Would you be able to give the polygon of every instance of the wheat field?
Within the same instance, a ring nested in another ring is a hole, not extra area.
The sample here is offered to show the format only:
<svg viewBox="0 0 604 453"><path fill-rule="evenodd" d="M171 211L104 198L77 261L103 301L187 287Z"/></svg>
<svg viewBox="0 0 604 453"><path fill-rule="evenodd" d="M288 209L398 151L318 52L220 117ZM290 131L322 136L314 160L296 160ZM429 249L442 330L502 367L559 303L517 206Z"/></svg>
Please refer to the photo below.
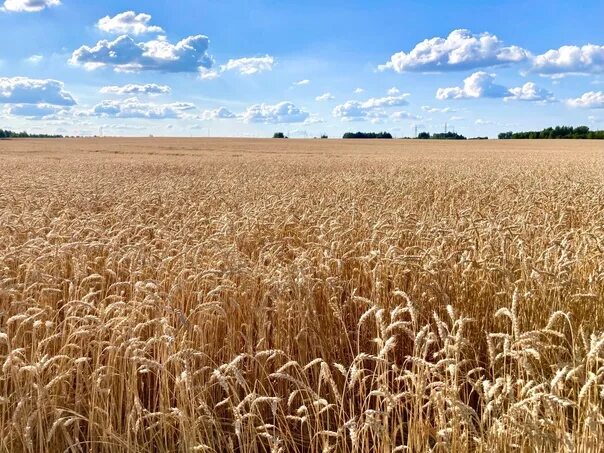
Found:
<svg viewBox="0 0 604 453"><path fill-rule="evenodd" d="M0 450L15 452L469 452L601 452L604 434L604 145L586 141L491 141L463 142L201 139L0 140Z"/></svg>

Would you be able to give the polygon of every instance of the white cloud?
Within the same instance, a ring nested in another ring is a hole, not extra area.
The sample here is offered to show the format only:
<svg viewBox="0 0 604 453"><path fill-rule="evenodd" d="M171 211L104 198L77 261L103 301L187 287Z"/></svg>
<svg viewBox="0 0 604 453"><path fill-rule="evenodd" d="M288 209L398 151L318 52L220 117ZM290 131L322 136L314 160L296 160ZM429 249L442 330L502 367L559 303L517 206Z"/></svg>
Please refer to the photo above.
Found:
<svg viewBox="0 0 604 453"><path fill-rule="evenodd" d="M584 93L581 97L574 99L568 99L566 103L572 107L583 108L604 108L604 92L600 91L597 92L591 91Z"/></svg>
<svg viewBox="0 0 604 453"><path fill-rule="evenodd" d="M474 34L464 29L459 29L451 32L447 38L435 37L431 39L427 39L419 43L409 52L400 52L393 55L388 63L378 66L379 70L391 69L397 72L418 71L422 72L431 71L465 70L511 63L516 63L526 60L531 56L528 51L517 46L504 46L503 42L496 36L489 33Z"/></svg>
<svg viewBox="0 0 604 453"><path fill-rule="evenodd" d="M581 47L575 46L563 46L558 49L553 49L535 57L533 61L532 71L540 74L552 76L559 76L567 74L579 74L600 73L604 73L604 46L588 44Z"/></svg>
<svg viewBox="0 0 604 453"><path fill-rule="evenodd" d="M135 98L131 98L123 100L105 100L93 107L90 111L86 112L86 116L94 116L116 118L164 119L171 118L171 119L182 118L185 112L195 109L195 105L188 103L181 103L159 104L142 102Z"/></svg>
<svg viewBox="0 0 604 453"><path fill-rule="evenodd" d="M436 98L440 100L454 99L489 98L503 98L509 93L508 89L503 86L494 83L495 75L480 71L474 73L464 80L463 87L438 88Z"/></svg>
<svg viewBox="0 0 604 453"><path fill-rule="evenodd" d="M322 124L326 122L325 120L319 117L315 114L312 114L302 123L306 125Z"/></svg>
<svg viewBox="0 0 604 453"><path fill-rule="evenodd" d="M105 94L128 95L139 95L137 94L154 95L169 94L171 91L170 86L154 84L153 83L144 85L138 84L129 84L122 86L106 86L100 89L99 92Z"/></svg>
<svg viewBox="0 0 604 453"><path fill-rule="evenodd" d="M220 73L218 71L212 70L203 67L199 67L199 75L202 80L212 80L216 79L220 77Z"/></svg>
<svg viewBox="0 0 604 453"><path fill-rule="evenodd" d="M422 106L421 109L426 112L429 113L451 113L456 112L456 110L449 107L443 108L437 108L429 106Z"/></svg>
<svg viewBox="0 0 604 453"><path fill-rule="evenodd" d="M343 104L336 106L332 113L334 117L339 118L343 121L363 121L370 120L374 122L388 116L383 110L383 108L404 106L409 104L406 98L410 95L407 93L403 93L396 96L390 96L379 98L371 98L363 102L349 100Z"/></svg>
<svg viewBox="0 0 604 453"><path fill-rule="evenodd" d="M43 56L41 55L33 55L29 57L25 60L29 63L35 65L39 64L43 59Z"/></svg>
<svg viewBox="0 0 604 453"><path fill-rule="evenodd" d="M65 106L71 106L77 103L71 94L64 90L64 84L60 81L49 79L32 79L24 77L15 77L11 78L0 78L0 103L15 104L47 104Z"/></svg>
<svg viewBox="0 0 604 453"><path fill-rule="evenodd" d="M494 125L495 123L489 120L480 119L476 119L478 120L475 120L475 125L480 126L490 125Z"/></svg>
<svg viewBox="0 0 604 453"><path fill-rule="evenodd" d="M224 107L220 107L220 108L212 110L205 110L201 115L200 119L204 120L225 119L231 119L236 117L236 115Z"/></svg>
<svg viewBox="0 0 604 453"><path fill-rule="evenodd" d="M171 44L165 37L161 36L154 40L143 42L135 42L130 36L121 36L113 41L101 40L94 47L83 46L73 52L70 63L76 65L81 65L91 70L103 67L112 67L115 71L133 72L146 70L168 72L197 72L202 68L210 68L214 62L207 52L209 43L208 37L201 35L187 37L175 44Z"/></svg>
<svg viewBox="0 0 604 453"><path fill-rule="evenodd" d="M44 9L61 5L61 0L5 0L3 7L1 9L5 11L18 12L38 12Z"/></svg>
<svg viewBox="0 0 604 453"><path fill-rule="evenodd" d="M408 101L405 99L411 94L407 93L402 93L397 95L391 95L386 97L378 98L371 98L361 104L362 107L366 109L370 109L382 107L388 107L403 106L408 105Z"/></svg>
<svg viewBox="0 0 604 453"><path fill-rule="evenodd" d="M137 14L133 11L125 11L127 12L120 13L113 17L106 16L98 21L97 26L99 29L108 33L122 35L127 34L138 35L148 33L162 33L163 29L158 26L153 26L149 24L152 18L150 15L142 13Z"/></svg>
<svg viewBox="0 0 604 453"><path fill-rule="evenodd" d="M327 92L315 98L316 101L327 101L335 99L335 98L331 93Z"/></svg>
<svg viewBox="0 0 604 453"><path fill-rule="evenodd" d="M268 123L272 124L277 123L296 123L303 122L309 117L309 113L302 110L290 102L281 102L275 105L263 104L258 104L250 106L241 116L244 122L249 123Z"/></svg>
<svg viewBox="0 0 604 453"><path fill-rule="evenodd" d="M305 86L310 84L311 82L310 80L306 79L302 80L301 80L294 83L294 85L299 86Z"/></svg>
<svg viewBox="0 0 604 453"><path fill-rule="evenodd" d="M506 101L511 100L523 101L540 102L544 103L547 102L554 102L555 100L553 93L545 89L538 87L534 82L528 82L521 86L509 89L510 96L504 98Z"/></svg>
<svg viewBox="0 0 604 453"><path fill-rule="evenodd" d="M359 87L354 90L354 94L360 94L364 93L365 90L364 89Z"/></svg>
<svg viewBox="0 0 604 453"><path fill-rule="evenodd" d="M221 72L234 71L244 75L252 75L267 71L271 71L275 62L273 56L266 55L263 57L248 57L237 59L231 59L225 64L221 66Z"/></svg>
<svg viewBox="0 0 604 453"><path fill-rule="evenodd" d="M402 111L397 111L399 112L395 112L390 115L390 118L394 120L409 120L407 119L415 120L419 120L423 118L421 116L417 116L408 112Z"/></svg>
<svg viewBox="0 0 604 453"><path fill-rule="evenodd" d="M12 104L5 109L5 113L9 115L26 117L30 119L46 119L52 117L57 114L64 111L66 107L41 103L39 104Z"/></svg>
<svg viewBox="0 0 604 453"><path fill-rule="evenodd" d="M387 93L391 96L395 96L401 93L401 92L398 88L394 87L393 87L389 89Z"/></svg>

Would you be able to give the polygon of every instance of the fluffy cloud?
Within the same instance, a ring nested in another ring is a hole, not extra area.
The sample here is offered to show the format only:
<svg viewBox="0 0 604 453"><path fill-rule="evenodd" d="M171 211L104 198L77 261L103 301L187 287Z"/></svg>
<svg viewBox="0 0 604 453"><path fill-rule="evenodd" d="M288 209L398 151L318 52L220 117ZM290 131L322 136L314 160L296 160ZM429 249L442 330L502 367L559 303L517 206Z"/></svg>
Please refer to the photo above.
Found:
<svg viewBox="0 0 604 453"><path fill-rule="evenodd" d="M154 40L143 42L135 42L130 36L121 36L113 41L101 40L94 47L83 46L73 52L70 63L76 65L82 65L88 69L95 69L101 67L111 67L118 71L127 71L132 72L149 70L167 72L196 72L203 68L210 68L214 62L207 52L209 40L206 36L197 35L186 38L175 44L171 44L165 37L161 36Z"/></svg>
<svg viewBox="0 0 604 453"><path fill-rule="evenodd" d="M169 94L171 91L170 87L165 85L151 84L139 85L141 84L129 84L122 86L107 86L100 89L100 93L106 94L127 95L139 95L137 94L154 95Z"/></svg>
<svg viewBox="0 0 604 453"><path fill-rule="evenodd" d="M599 73L604 72L604 46L588 44L581 47L575 46L563 46L558 49L552 49L541 55L536 56L533 61L532 71L545 75L556 76L567 74L576 74Z"/></svg>
<svg viewBox="0 0 604 453"><path fill-rule="evenodd" d="M464 29L459 29L451 32L447 38L435 37L431 39L427 39L419 43L409 52L401 52L394 54L386 64L379 66L379 70L391 69L399 73L411 71L431 71L464 70L520 62L528 59L531 55L528 51L517 46L504 46L503 42L496 36L489 33L474 34Z"/></svg>
<svg viewBox="0 0 604 453"><path fill-rule="evenodd" d="M327 92L315 98L316 101L327 101L335 99L335 98L331 93Z"/></svg>
<svg viewBox="0 0 604 453"><path fill-rule="evenodd" d="M71 94L64 90L64 84L60 81L49 79L32 79L24 77L16 77L12 78L0 78L0 103L13 104L48 104L62 106L71 106L77 103Z"/></svg>
<svg viewBox="0 0 604 453"><path fill-rule="evenodd" d="M511 100L538 102L554 102L555 100L554 95L550 91L538 87L534 82L528 82L521 86L509 89L510 96L504 98L506 101Z"/></svg>
<svg viewBox="0 0 604 453"><path fill-rule="evenodd" d="M162 33L163 29L158 26L153 26L148 23L151 21L151 16L143 13L137 14L133 11L126 11L113 17L107 16L98 21L97 26L99 29L108 33L123 35L124 34L129 34L138 35L148 33Z"/></svg>
<svg viewBox="0 0 604 453"><path fill-rule="evenodd" d="M378 119L385 118L388 116L383 110L383 108L403 106L408 105L406 98L410 95L407 93L403 93L398 95L379 98L371 98L364 102L354 101L349 101L335 107L332 113L334 117L339 118L343 121L363 121L370 120L374 122Z"/></svg>
<svg viewBox="0 0 604 453"><path fill-rule="evenodd" d="M202 114L200 118L203 120L226 119L231 119L236 117L236 115L224 107L220 107L220 108L212 110L205 110Z"/></svg>
<svg viewBox="0 0 604 453"><path fill-rule="evenodd" d="M234 71L244 75L251 75L272 70L274 63L274 57L267 55L263 57L249 57L237 59L230 59L226 64L221 66L221 72Z"/></svg>
<svg viewBox="0 0 604 453"><path fill-rule="evenodd" d="M5 0L2 10L6 11L17 12L38 12L46 8L58 6L62 3L60 0Z"/></svg>
<svg viewBox="0 0 604 453"><path fill-rule="evenodd" d="M258 104L250 106L241 116L244 122L249 123L294 123L303 122L309 117L309 113L302 110L290 102L281 102L275 105L263 104Z"/></svg>
<svg viewBox="0 0 604 453"><path fill-rule="evenodd" d="M502 98L509 94L508 89L503 86L494 83L495 75L480 71L465 79L463 87L438 88L436 98L440 100L457 99L486 98Z"/></svg>
<svg viewBox="0 0 604 453"><path fill-rule="evenodd" d="M567 100L567 104L572 107L587 108L604 108L604 92L600 91L597 92L592 91L584 93L581 97L575 99L571 99Z"/></svg>
<svg viewBox="0 0 604 453"><path fill-rule="evenodd" d="M354 94L361 94L365 91L364 89L359 87L354 90Z"/></svg>
<svg viewBox="0 0 604 453"><path fill-rule="evenodd" d="M302 80L301 80L294 83L294 85L299 86L303 86L308 85L310 84L310 80L306 79Z"/></svg>
<svg viewBox="0 0 604 453"><path fill-rule="evenodd" d="M373 109L383 107L388 107L403 106L408 105L408 101L405 99L411 94L407 93L401 93L401 94L386 96L388 97L376 98L371 98L361 104L362 108L367 109Z"/></svg>
<svg viewBox="0 0 604 453"><path fill-rule="evenodd" d="M185 112L195 109L195 105L188 103L181 103L159 104L142 102L135 98L131 98L124 100L105 100L93 107L91 111L87 112L87 116L94 116L116 118L164 119L169 119L182 118Z"/></svg>
<svg viewBox="0 0 604 453"><path fill-rule="evenodd" d="M503 98L507 101L522 101L539 102L543 103L548 102L555 102L555 98L551 92L545 89L538 87L534 82L528 82L521 86L509 89L501 85L494 83L495 75L480 71L466 78L462 87L439 88L436 94L436 98L440 100L461 99L496 98ZM444 109L431 109L427 107L423 111L434 112L444 112Z"/></svg>
<svg viewBox="0 0 604 453"><path fill-rule="evenodd" d="M399 89L395 87L393 87L389 89L387 93L389 94L387 95L394 96L399 95L401 93Z"/></svg>
<svg viewBox="0 0 604 453"><path fill-rule="evenodd" d="M14 104L9 106L5 109L5 113L9 115L26 117L30 119L44 119L52 117L62 112L66 111L65 107L40 103L42 104Z"/></svg>

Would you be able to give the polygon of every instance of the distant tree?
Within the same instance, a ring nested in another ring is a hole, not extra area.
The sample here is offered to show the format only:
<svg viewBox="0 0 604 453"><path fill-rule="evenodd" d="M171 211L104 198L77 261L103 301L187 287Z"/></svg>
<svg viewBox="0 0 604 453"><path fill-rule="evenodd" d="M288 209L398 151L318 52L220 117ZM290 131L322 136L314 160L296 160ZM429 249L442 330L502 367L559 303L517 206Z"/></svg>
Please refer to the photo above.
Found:
<svg viewBox="0 0 604 453"><path fill-rule="evenodd" d="M566 126L558 126L554 127L549 127L539 131L509 132L500 133L498 136L499 139L604 139L604 131L590 131L587 126L580 126L576 127Z"/></svg>
<svg viewBox="0 0 604 453"><path fill-rule="evenodd" d="M0 139L5 138L62 138L64 137L61 135L33 134L29 134L26 132L16 132L8 130L4 130L0 129Z"/></svg>
<svg viewBox="0 0 604 453"><path fill-rule="evenodd" d="M320 138L323 139L328 139L328 136L324 134L322 134Z"/></svg>
<svg viewBox="0 0 604 453"><path fill-rule="evenodd" d="M420 139L430 139L431 137L430 133L426 132L422 132L418 134L417 138Z"/></svg>
<svg viewBox="0 0 604 453"><path fill-rule="evenodd" d="M275 134L274 132L273 138L278 139L282 139L287 138L283 132L276 132Z"/></svg>
<svg viewBox="0 0 604 453"><path fill-rule="evenodd" d="M444 140L466 140L466 137L462 135L455 132L448 132L444 133L440 133L432 134L431 138L433 139Z"/></svg>
<svg viewBox="0 0 604 453"><path fill-rule="evenodd" d="M388 132L377 132L379 133L371 132L348 132L343 135L343 139L393 139L392 135Z"/></svg>

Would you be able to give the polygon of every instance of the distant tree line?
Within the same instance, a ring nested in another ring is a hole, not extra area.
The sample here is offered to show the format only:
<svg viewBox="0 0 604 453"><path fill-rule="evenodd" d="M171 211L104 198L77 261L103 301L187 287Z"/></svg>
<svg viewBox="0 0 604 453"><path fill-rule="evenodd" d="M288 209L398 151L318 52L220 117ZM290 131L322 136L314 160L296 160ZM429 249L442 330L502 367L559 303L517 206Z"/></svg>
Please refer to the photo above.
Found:
<svg viewBox="0 0 604 453"><path fill-rule="evenodd" d="M35 134L30 134L26 132L15 132L13 131L0 129L0 139L7 138L63 138L63 136L61 135Z"/></svg>
<svg viewBox="0 0 604 453"><path fill-rule="evenodd" d="M573 127L567 126L557 126L554 128L550 127L539 131L513 132L503 132L498 135L498 139L604 139L604 131L592 131L586 126Z"/></svg>
<svg viewBox="0 0 604 453"><path fill-rule="evenodd" d="M466 140L466 137L460 134L453 132L439 133L431 134L428 132L421 132L417 138L420 139L451 140Z"/></svg>
<svg viewBox="0 0 604 453"><path fill-rule="evenodd" d="M371 132L347 132L343 135L343 139L393 139L392 135L388 132L377 132L379 133Z"/></svg>

